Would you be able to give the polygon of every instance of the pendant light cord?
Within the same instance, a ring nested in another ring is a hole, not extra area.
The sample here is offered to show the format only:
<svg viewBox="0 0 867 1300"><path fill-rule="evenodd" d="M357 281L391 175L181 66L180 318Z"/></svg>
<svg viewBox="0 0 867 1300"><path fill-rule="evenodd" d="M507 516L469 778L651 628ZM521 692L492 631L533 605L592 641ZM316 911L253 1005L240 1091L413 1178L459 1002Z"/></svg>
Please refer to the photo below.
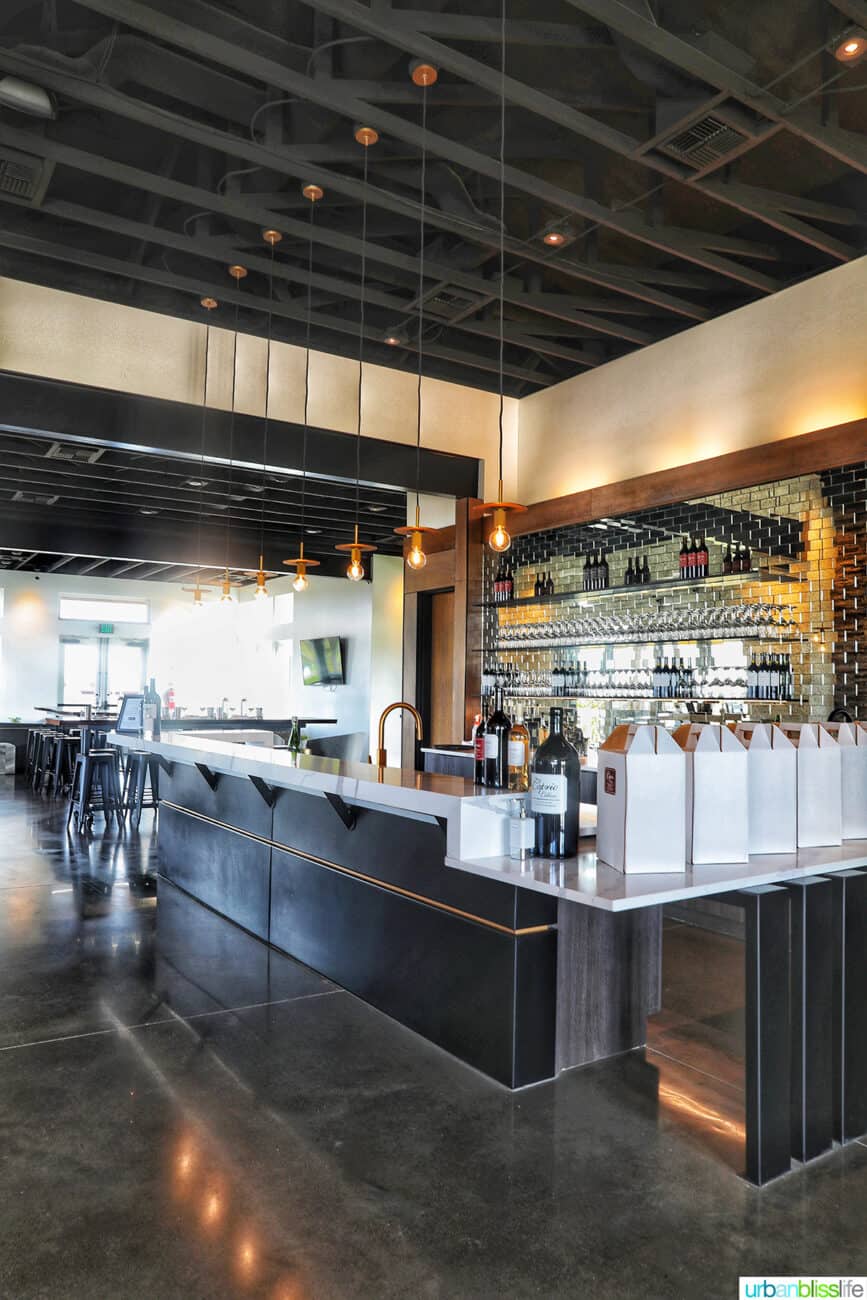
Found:
<svg viewBox="0 0 867 1300"><path fill-rule="evenodd" d="M274 277L275 241L269 241L270 251L266 345L266 386L263 443L263 462L262 466L260 516L260 541L259 548L260 558L264 553L266 478L268 451L270 395L270 376L272 341L273 285Z"/></svg>
<svg viewBox="0 0 867 1300"><path fill-rule="evenodd" d="M308 429L311 327L312 303L312 281L314 254L314 217L316 201L310 199L306 311L305 353L304 397L302 448L301 520L301 543L305 535Z"/></svg>
<svg viewBox="0 0 867 1300"><path fill-rule="evenodd" d="M233 461L236 392L239 304L236 300L234 318L234 338L231 395L231 407L229 449L229 468L225 538L225 561L224 568L228 571L231 524L231 510L233 479Z"/></svg>
<svg viewBox="0 0 867 1300"><path fill-rule="evenodd" d="M422 104L421 115L422 137L420 198L420 229L418 295L418 336L417 357L418 367L417 390L417 425L415 491L417 521L420 507L420 475L422 412L423 344L425 292L424 272L425 262L426 166L427 82L422 85Z"/></svg>
<svg viewBox="0 0 867 1300"><path fill-rule="evenodd" d="M361 427L362 423L362 380L364 345L365 317L367 214L368 158L368 146L364 146L362 217L362 240L361 263L360 298L359 359L357 410L356 470L356 528L359 522L360 506Z"/></svg>
<svg viewBox="0 0 867 1300"><path fill-rule="evenodd" d="M209 320L206 325L203 377L202 411L200 445L200 467L198 497L197 548L197 559L198 569L196 582L200 582L202 559L202 529L204 482L204 472L206 437L207 392L208 382L210 327Z"/></svg>
<svg viewBox="0 0 867 1300"><path fill-rule="evenodd" d="M500 104L500 140L499 163L500 198L499 279L499 347L498 360L499 382L499 411L498 420L499 436L498 459L498 477L501 484L503 479L504 356L504 272L505 238L505 109L506 102L505 89L506 57L506 0L502 0L501 7L500 36L501 41Z"/></svg>

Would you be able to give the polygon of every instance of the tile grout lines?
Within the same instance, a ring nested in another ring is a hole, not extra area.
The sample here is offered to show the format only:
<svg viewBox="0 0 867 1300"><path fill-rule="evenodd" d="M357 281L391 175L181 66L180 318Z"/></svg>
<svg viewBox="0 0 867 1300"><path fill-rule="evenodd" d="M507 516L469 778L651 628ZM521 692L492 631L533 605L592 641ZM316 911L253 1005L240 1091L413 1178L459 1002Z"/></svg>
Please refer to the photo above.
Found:
<svg viewBox="0 0 867 1300"><path fill-rule="evenodd" d="M97 1029L69 1035L50 1037L45 1039L0 1046L0 1052L4 1052L101 1036L116 1035L124 1031L128 1031L176 1025L178 1020L186 1022L202 1018L232 1014L254 1009L258 1009L331 996L347 992L345 989L335 988L320 992L235 1007L223 1008L180 1016L175 1013L175 1017L138 1023L130 1025L122 1025L119 1029L111 1028Z"/></svg>

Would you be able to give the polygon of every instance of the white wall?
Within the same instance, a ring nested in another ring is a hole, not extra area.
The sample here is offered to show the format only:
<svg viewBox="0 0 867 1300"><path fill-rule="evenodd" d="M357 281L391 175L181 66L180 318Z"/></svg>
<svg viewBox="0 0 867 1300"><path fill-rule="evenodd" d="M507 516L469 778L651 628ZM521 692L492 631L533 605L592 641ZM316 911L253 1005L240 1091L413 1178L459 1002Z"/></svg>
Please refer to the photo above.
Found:
<svg viewBox="0 0 867 1300"><path fill-rule="evenodd" d="M519 414L519 501L539 501L732 452L867 416L867 258L862 258L521 400Z"/></svg>

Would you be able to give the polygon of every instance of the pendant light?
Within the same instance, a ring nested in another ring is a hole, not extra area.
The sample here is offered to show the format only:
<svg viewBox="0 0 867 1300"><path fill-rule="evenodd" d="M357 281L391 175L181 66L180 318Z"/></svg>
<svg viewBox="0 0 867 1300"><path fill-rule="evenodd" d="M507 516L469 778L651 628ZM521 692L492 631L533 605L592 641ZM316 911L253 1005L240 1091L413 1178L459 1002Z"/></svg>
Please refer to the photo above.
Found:
<svg viewBox="0 0 867 1300"><path fill-rule="evenodd" d="M304 556L304 542L306 511L306 487L309 399L311 315L314 241L313 236L315 204L324 197L324 191L317 184L306 184L301 192L309 202L309 232L305 346L305 374L302 461L302 485L299 555L283 562L287 566L295 569L295 576L292 583L293 590L300 594L307 590L309 583L307 568L319 566L319 561Z"/></svg>
<svg viewBox="0 0 867 1300"><path fill-rule="evenodd" d="M270 255L266 341L266 384L263 441L263 456L260 511L260 534L259 561L254 598L261 600L267 597L268 593L263 565L265 524L265 507L270 398L270 375L271 357L274 261L276 244L282 240L282 234L275 229L269 228L262 232L262 239L269 245Z"/></svg>
<svg viewBox="0 0 867 1300"><path fill-rule="evenodd" d="M234 439L236 393L239 303L236 297L234 319L234 337L232 375L229 450L229 468L225 544L225 553L224 576L221 586L220 603L225 606L233 604L232 588L233 584L230 579L228 567L231 529L231 511L233 475ZM247 276L246 268L238 264L233 264L227 270L239 288L241 280Z"/></svg>
<svg viewBox="0 0 867 1300"><path fill-rule="evenodd" d="M361 432L362 410L362 391L365 315L367 211L368 149L379 140L378 132L373 127L357 126L354 132L354 137L364 150L362 216L362 241L361 258L359 348L356 450L356 514L353 542L336 545L335 550L349 553L350 561L346 570L346 576L351 581L360 581L365 577L365 571L362 557L365 552L375 552L377 546L359 542Z"/></svg>
<svg viewBox="0 0 867 1300"><path fill-rule="evenodd" d="M422 127L422 139L420 203L419 275L418 279L417 412L415 494L415 521L413 526L405 526L395 529L395 534L411 539L406 556L407 567L414 570L421 570L426 566L427 558L423 544L423 535L439 531L420 524L420 465L422 414L423 344L425 288L424 277L426 184L426 163L427 89L436 83L438 75L437 69L429 63L418 61L411 65L411 79L422 91L421 123Z"/></svg>
<svg viewBox="0 0 867 1300"><path fill-rule="evenodd" d="M194 587L182 589L193 594L193 609L201 609L204 603L201 588L203 492L205 484L204 473L208 373L210 333L210 322L206 317L206 325L203 376L201 431L200 442L200 471L197 485L199 490L197 530L197 561L198 565ZM200 299L200 305L209 314L220 305L213 296L205 296Z"/></svg>
<svg viewBox="0 0 867 1300"><path fill-rule="evenodd" d="M503 367L504 351L505 207L505 101L506 33L506 0L501 0L500 33L501 42L500 99L500 140L499 163L500 198L499 281L499 343L498 490L496 501L483 503L483 512L492 512L493 518L491 531L487 539L488 547L497 554L508 550L511 544L511 536L506 526L507 515L511 512L524 512L527 508L517 503L504 501L503 476L503 444L504 390Z"/></svg>

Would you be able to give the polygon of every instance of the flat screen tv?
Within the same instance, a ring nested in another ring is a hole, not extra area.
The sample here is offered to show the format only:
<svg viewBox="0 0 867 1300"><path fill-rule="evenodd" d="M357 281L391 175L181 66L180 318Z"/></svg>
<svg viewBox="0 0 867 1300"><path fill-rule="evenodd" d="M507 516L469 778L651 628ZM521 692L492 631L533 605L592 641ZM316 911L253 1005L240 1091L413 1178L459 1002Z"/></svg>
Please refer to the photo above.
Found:
<svg viewBox="0 0 867 1300"><path fill-rule="evenodd" d="M343 657L340 637L327 637L300 641L300 648L303 684L307 686L320 685L335 685L344 683Z"/></svg>

